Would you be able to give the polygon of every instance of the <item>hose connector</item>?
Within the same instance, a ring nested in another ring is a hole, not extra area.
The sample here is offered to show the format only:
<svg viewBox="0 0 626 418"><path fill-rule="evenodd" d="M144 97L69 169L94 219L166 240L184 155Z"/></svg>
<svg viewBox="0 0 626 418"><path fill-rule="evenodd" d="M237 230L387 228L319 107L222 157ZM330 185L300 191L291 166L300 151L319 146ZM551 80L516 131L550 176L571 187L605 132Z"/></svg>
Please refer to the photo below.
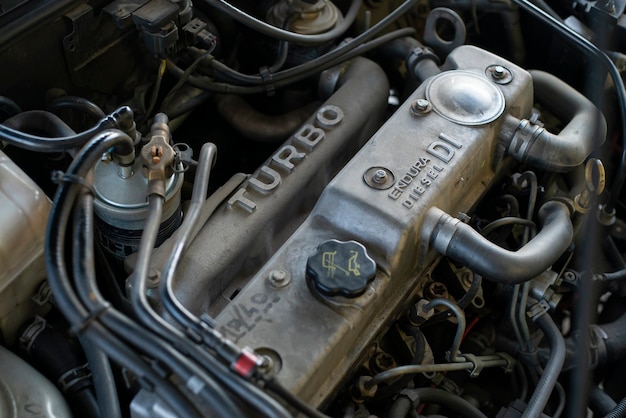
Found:
<svg viewBox="0 0 626 418"><path fill-rule="evenodd" d="M147 196L156 195L166 198L165 181L173 174L172 165L174 161L175 153L174 149L169 143L170 132L167 124L168 120L167 116L163 113L155 115L155 121L151 129L149 142L143 146L141 153L144 162L144 166L147 170L148 183Z"/></svg>

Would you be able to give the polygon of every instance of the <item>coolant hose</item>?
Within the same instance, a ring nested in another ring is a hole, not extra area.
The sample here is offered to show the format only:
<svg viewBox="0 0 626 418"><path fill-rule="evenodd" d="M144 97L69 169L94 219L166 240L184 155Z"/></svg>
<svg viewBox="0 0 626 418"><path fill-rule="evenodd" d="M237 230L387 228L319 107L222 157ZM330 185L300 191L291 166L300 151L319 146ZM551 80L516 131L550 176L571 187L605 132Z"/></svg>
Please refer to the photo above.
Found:
<svg viewBox="0 0 626 418"><path fill-rule="evenodd" d="M559 134L553 134L525 119L521 120L509 115L505 119L502 130L501 136L510 140L507 153L520 161L542 169L559 172L566 172L583 163L592 151L604 142L607 128L604 117L591 101L560 79L546 72L534 70L530 72L532 76L535 98L563 121L569 121Z"/></svg>
<svg viewBox="0 0 626 418"><path fill-rule="evenodd" d="M427 216L431 221L424 227L425 239L429 239L429 246L441 253L459 262L485 278L498 283L513 284L522 283L535 277L550 267L563 253L569 246L573 237L573 228L570 218L570 212L566 205L557 201L549 201L540 208L539 213L542 229L533 239L517 251L509 251L491 242L470 226L435 207L430 209Z"/></svg>
<svg viewBox="0 0 626 418"><path fill-rule="evenodd" d="M559 329L548 314L543 314L537 318L535 322L544 334L550 348L550 355L543 372L539 380L524 412L521 418L527 418L540 416L547 403L556 384L564 363L566 349L564 339Z"/></svg>

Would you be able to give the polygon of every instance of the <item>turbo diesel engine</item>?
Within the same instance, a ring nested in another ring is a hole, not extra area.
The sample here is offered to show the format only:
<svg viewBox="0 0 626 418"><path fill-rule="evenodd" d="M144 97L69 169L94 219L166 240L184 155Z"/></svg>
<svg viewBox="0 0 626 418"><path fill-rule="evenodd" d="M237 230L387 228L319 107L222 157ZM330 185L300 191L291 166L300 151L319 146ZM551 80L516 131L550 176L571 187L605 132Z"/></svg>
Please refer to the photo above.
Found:
<svg viewBox="0 0 626 418"><path fill-rule="evenodd" d="M624 183L626 179L626 109L622 20L625 5L594 2L385 0L270 0L259 2L224 0L0 1L0 214L0 365L0 416L5 417L344 417L624 417L626 354Z"/></svg>

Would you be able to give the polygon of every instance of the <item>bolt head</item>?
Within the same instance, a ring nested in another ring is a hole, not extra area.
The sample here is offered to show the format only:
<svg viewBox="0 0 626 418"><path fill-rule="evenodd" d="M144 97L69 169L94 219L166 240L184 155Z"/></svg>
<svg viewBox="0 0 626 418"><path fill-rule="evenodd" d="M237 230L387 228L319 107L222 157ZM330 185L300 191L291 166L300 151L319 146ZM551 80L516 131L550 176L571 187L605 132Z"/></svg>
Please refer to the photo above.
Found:
<svg viewBox="0 0 626 418"><path fill-rule="evenodd" d="M372 178L372 181L378 184L382 184L386 181L388 176L387 175L386 171L379 169L374 174Z"/></svg>
<svg viewBox="0 0 626 418"><path fill-rule="evenodd" d="M410 107L411 114L415 116L419 116L423 115L427 113L431 110L431 106L429 101L425 99L417 99L411 103L411 109Z"/></svg>
<svg viewBox="0 0 626 418"><path fill-rule="evenodd" d="M281 270L272 270L269 274L268 279L271 284L276 287L281 287L286 286L289 282L288 274L285 271Z"/></svg>
<svg viewBox="0 0 626 418"><path fill-rule="evenodd" d="M503 66L496 65L493 70L493 74L494 78L500 79L504 77L506 75L506 71Z"/></svg>

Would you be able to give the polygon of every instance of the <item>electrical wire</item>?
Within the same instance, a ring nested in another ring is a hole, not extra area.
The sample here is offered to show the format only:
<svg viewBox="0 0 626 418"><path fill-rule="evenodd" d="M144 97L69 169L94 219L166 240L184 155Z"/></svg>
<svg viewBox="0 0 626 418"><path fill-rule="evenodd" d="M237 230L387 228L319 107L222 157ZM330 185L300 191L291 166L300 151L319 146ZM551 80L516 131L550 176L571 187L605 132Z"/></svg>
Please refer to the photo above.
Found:
<svg viewBox="0 0 626 418"><path fill-rule="evenodd" d="M98 121L106 117L106 115L100 107L94 103L81 97L71 96L62 96L51 102L48 106L49 111L58 115L60 111L68 109L73 111L77 110L91 117L95 120Z"/></svg>
<svg viewBox="0 0 626 418"><path fill-rule="evenodd" d="M156 105L161 86L164 73L165 73L167 61L165 59L161 59L157 72L157 76L154 87L153 87L151 96L150 101L148 105L142 118L142 122L148 119L152 113Z"/></svg>
<svg viewBox="0 0 626 418"><path fill-rule="evenodd" d="M495 230L502 227L512 225L519 225L532 228L536 231L536 224L532 221L524 218L516 217L504 217L495 220L486 225L485 227L480 230L481 235L486 236L493 232Z"/></svg>
<svg viewBox="0 0 626 418"><path fill-rule="evenodd" d="M281 40L304 45L317 45L329 42L334 40L343 34L355 21L361 6L362 0L352 0L350 7L345 16L333 29L321 34L301 34L281 29L258 19L237 8L224 0L204 0L204 2L218 9L235 20L262 34Z"/></svg>
<svg viewBox="0 0 626 418"><path fill-rule="evenodd" d="M103 131L86 144L84 148L76 155L65 176L67 180L62 182L57 189L48 220L44 244L46 269L48 273L48 282L60 309L73 327L76 332L89 339L115 361L142 378L142 382L150 387L173 409L191 417L198 417L197 412L169 381L165 380L142 359L116 338L99 322L99 315L109 307L104 307L102 311L95 314L88 312L74 292L67 270L65 254L65 240L73 205L84 186L82 182L71 180L84 178L93 165L99 160L102 154L115 147L123 156L133 152L133 140L128 136L118 131Z"/></svg>
<svg viewBox="0 0 626 418"><path fill-rule="evenodd" d="M97 125L87 130L72 136L50 138L33 135L10 128L4 125L0 124L0 141L4 141L17 147L32 151L41 152L58 152L67 151L81 147L89 140L97 134L108 129L117 128L124 128L125 125L132 121L133 117L132 111L128 106L123 106L99 121Z"/></svg>
<svg viewBox="0 0 626 418"><path fill-rule="evenodd" d="M184 71L171 60L167 60L167 68L169 72L179 79L185 78L186 82L195 87L207 91L230 94L255 94L267 92L269 88L281 88L300 81L331 67L375 49L388 42L395 39L416 34L414 28L405 28L385 34L366 43L359 37L352 39L326 54L295 67L277 73L263 79L263 77L238 73L216 60L211 61L211 65L228 72L227 78L240 77L240 81L251 85L237 85L213 81L210 77L202 76L186 75ZM345 48L347 44L352 48ZM410 2L417 0L406 0Z"/></svg>

